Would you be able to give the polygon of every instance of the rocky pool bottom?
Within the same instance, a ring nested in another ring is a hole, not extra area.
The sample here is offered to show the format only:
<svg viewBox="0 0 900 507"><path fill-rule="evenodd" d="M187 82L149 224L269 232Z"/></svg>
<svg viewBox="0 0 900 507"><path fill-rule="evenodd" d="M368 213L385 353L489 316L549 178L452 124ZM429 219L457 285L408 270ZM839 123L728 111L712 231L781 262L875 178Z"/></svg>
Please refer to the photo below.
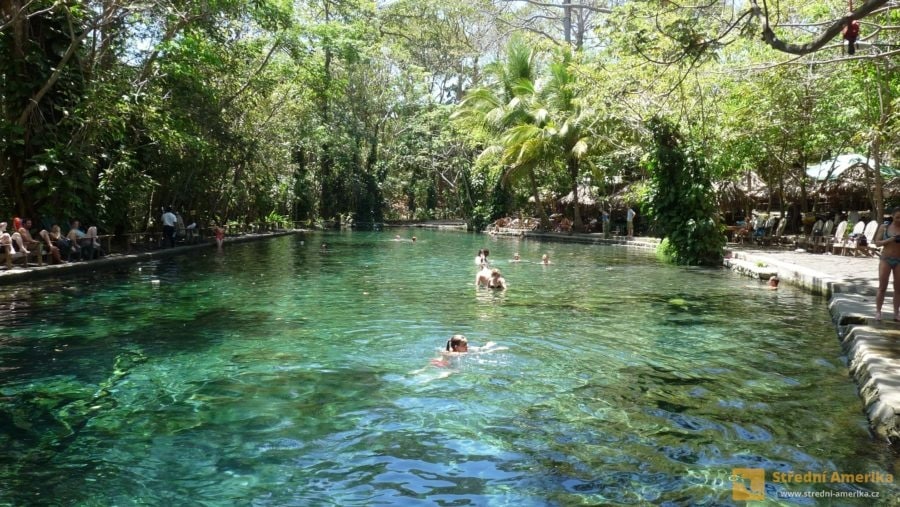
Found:
<svg viewBox="0 0 900 507"><path fill-rule="evenodd" d="M824 300L787 287L769 292L728 271L678 268L660 264L651 255L620 248L561 244L416 230L417 242L391 240L396 231L286 237L117 268L99 275L40 281L6 288L0 296L0 444L0 503L277 505L468 504L550 505L660 503L733 504L734 468L763 469L767 498L805 505L828 500L778 498L792 492L878 493L882 503L898 497L895 481L776 483L774 473L894 474L898 457L869 434L856 389L847 373ZM456 359L445 369L429 363L453 333L464 333L474 345L493 340L508 350ZM473 289L475 252L484 246L511 286L503 293ZM548 267L536 263L544 252L555 262ZM871 497L840 501L871 506ZM515 251L527 262L508 263Z"/></svg>

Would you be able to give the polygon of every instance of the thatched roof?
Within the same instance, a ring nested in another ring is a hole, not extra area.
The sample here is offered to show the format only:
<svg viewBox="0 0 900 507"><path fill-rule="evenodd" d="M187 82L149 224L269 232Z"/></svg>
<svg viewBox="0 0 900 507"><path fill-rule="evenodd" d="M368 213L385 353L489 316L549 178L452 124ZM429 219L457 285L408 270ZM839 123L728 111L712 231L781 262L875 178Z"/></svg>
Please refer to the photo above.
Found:
<svg viewBox="0 0 900 507"><path fill-rule="evenodd" d="M539 189L538 191L539 197L543 203L551 203L555 198L552 192L546 189ZM528 203L534 203L534 197L532 194L528 199Z"/></svg>
<svg viewBox="0 0 900 507"><path fill-rule="evenodd" d="M715 192L720 206L729 207L740 207L744 205L749 201L755 202L763 200L767 198L769 194L768 186L757 173L751 171L742 173L740 177L732 180L719 181L713 183L713 188Z"/></svg>
<svg viewBox="0 0 900 507"><path fill-rule="evenodd" d="M587 206L595 206L599 198L598 194L599 190L597 187L584 185L578 185L578 203ZM559 201L563 204L571 204L574 200L574 192L570 191L567 195L562 197Z"/></svg>

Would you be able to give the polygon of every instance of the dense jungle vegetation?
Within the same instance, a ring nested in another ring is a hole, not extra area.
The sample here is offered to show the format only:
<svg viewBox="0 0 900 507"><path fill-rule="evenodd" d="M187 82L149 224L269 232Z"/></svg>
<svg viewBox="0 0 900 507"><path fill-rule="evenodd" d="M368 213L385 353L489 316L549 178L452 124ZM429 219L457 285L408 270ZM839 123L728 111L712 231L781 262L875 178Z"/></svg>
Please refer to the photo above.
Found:
<svg viewBox="0 0 900 507"><path fill-rule="evenodd" d="M876 166L897 157L900 31L900 1L870 0L863 3L735 0L688 5L670 1L574 0L58 0L5 0L0 3L0 209L3 217L32 216L41 224L77 217L113 232L154 228L161 206L172 205L196 221L251 221L282 217L297 221L463 218L477 228L498 217L520 213L539 218L563 210L578 229L599 211L581 204L579 188L596 188L596 204L619 214L630 203L641 213L653 213L654 182L665 181L692 194L693 201L716 199L709 184L740 180L752 171L766 183L771 207L807 211L812 190L804 168L841 152L871 155ZM690 170L658 176L661 128ZM873 169L867 180L873 211L885 207L881 172ZM841 29L859 19L860 34L852 55ZM571 194L563 209L558 198Z"/></svg>

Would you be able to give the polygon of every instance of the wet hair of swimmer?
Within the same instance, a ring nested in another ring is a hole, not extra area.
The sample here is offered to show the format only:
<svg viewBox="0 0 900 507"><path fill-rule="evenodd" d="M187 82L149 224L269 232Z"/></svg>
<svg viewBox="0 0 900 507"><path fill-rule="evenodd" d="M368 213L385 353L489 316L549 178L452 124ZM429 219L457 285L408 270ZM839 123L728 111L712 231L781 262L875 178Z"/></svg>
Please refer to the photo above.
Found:
<svg viewBox="0 0 900 507"><path fill-rule="evenodd" d="M780 281L776 274L769 278L769 286L776 287L777 287Z"/></svg>
<svg viewBox="0 0 900 507"><path fill-rule="evenodd" d="M464 343L467 344L467 339L464 335L456 334L449 339L446 344L446 351L452 351L458 347L459 345Z"/></svg>

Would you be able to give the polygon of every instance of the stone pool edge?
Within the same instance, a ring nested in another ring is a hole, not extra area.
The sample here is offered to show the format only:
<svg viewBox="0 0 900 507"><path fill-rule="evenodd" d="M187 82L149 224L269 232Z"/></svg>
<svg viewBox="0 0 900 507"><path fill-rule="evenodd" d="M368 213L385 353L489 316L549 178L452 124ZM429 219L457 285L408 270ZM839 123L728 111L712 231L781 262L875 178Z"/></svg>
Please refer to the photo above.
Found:
<svg viewBox="0 0 900 507"><path fill-rule="evenodd" d="M723 265L745 276L765 281L771 274L777 274L782 282L796 286L807 292L829 298L828 306L842 349L847 356L849 373L857 384L863 407L873 434L900 449L900 373L900 348L900 324L886 320L880 323L874 320L875 292L871 286L862 285L800 265L782 261L771 256L735 251L729 253L723 261ZM566 234L500 231L491 234L501 236L514 236L530 239L619 246L644 250L655 250L659 242L656 238L638 238L628 239L623 237L603 238L603 234L571 235Z"/></svg>
<svg viewBox="0 0 900 507"><path fill-rule="evenodd" d="M40 266L32 265L26 268L16 266L11 270L0 271L0 286L44 278L97 271L132 263L187 253L216 246L214 241L143 252L127 254L111 254L99 259L88 261L83 261L52 265L46 264ZM300 229L265 233L254 233L230 237L226 237L225 244L238 243L253 241L308 232Z"/></svg>
<svg viewBox="0 0 900 507"><path fill-rule="evenodd" d="M861 284L799 265L783 261L771 256L735 251L722 262L727 267L743 275L765 280L772 274L777 274L783 283L794 285L808 292L829 298L828 306L842 349L847 356L849 373L856 383L872 431L878 438L883 439L896 448L900 448L900 373L900 324L887 320L878 323L874 318L875 306L875 290L869 285Z"/></svg>

